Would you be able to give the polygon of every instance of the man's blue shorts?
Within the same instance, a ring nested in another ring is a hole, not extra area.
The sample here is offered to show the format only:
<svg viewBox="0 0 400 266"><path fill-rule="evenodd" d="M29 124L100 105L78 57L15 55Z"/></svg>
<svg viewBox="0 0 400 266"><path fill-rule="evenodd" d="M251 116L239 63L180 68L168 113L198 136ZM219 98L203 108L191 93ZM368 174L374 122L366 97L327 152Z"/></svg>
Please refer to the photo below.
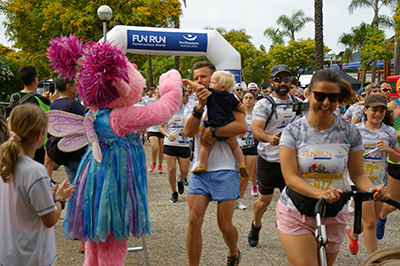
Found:
<svg viewBox="0 0 400 266"><path fill-rule="evenodd" d="M239 198L240 194L239 188L240 186L240 180L238 171L230 170L222 170L218 171L205 172L198 174L191 173L190 177L190 181L189 185L188 194L193 194L210 196L212 201L224 201L233 200Z"/></svg>

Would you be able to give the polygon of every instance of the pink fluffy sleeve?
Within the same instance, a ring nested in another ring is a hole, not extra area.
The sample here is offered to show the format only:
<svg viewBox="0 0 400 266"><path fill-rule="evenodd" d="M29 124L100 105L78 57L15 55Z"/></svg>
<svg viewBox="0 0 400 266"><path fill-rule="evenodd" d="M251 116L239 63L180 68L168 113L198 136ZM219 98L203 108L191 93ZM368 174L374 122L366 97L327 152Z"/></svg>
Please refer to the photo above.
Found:
<svg viewBox="0 0 400 266"><path fill-rule="evenodd" d="M178 71L174 70L171 70L160 77L160 94L163 96L157 101L148 106L135 106L121 107L113 109L110 115L110 121L111 127L115 134L119 136L125 136L136 131L147 128L154 125L158 125L163 123L170 119L174 113L178 110L182 100L182 84L181 77Z"/></svg>

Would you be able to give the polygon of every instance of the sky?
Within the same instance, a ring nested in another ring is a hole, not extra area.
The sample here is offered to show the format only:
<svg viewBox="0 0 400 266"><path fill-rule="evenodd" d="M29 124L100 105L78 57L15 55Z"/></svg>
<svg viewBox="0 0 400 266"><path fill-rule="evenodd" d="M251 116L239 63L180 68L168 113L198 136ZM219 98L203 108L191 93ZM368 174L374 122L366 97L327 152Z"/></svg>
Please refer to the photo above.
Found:
<svg viewBox="0 0 400 266"><path fill-rule="evenodd" d="M187 8L183 7L183 15L181 18L181 28L190 30L203 29L206 27L215 28L223 27L228 31L235 29L244 29L248 35L252 36L251 41L258 49L262 43L268 51L271 42L269 39L263 36L263 33L266 28L272 27L277 28L276 19L283 14L291 16L294 11L302 9L307 16L314 17L314 1L310 0L241 0L186 0ZM343 33L350 33L352 27L357 26L362 22L371 23L373 16L373 12L372 8L357 9L351 16L347 10L351 0L324 0L323 5L324 43L337 54L345 48L337 43L339 36ZM295 34L295 38L314 38L314 22L309 22L303 30ZM9 47L13 46L5 38L3 25L0 25L0 43ZM382 7L379 13L393 16L393 11L388 8ZM387 39L395 34L393 30L385 29ZM4 20L4 15L0 15L0 22ZM288 37L284 40L288 41Z"/></svg>

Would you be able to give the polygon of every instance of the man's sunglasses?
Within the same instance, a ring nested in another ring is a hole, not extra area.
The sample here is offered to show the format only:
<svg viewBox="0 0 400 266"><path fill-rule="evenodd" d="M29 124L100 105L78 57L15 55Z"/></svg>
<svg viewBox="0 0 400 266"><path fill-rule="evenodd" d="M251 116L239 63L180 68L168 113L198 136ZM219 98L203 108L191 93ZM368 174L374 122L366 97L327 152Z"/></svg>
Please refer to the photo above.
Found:
<svg viewBox="0 0 400 266"><path fill-rule="evenodd" d="M250 89L249 91L254 92L258 91L255 89Z"/></svg>
<svg viewBox="0 0 400 266"><path fill-rule="evenodd" d="M392 91L388 88L387 88L380 89L384 92L387 92Z"/></svg>
<svg viewBox="0 0 400 266"><path fill-rule="evenodd" d="M291 81L291 77L283 77L285 78L280 77L276 77L272 79L273 81L277 83L281 83L283 80L286 84L287 83Z"/></svg>
<svg viewBox="0 0 400 266"><path fill-rule="evenodd" d="M236 91L243 91L243 89L236 89Z"/></svg>
<svg viewBox="0 0 400 266"><path fill-rule="evenodd" d="M367 93L363 93L364 94L360 94L362 95L360 96L365 98L367 95Z"/></svg>
<svg viewBox="0 0 400 266"><path fill-rule="evenodd" d="M323 101L328 97L329 101L332 103L338 102L338 101L340 97L340 93L333 93L327 94L322 92L318 92L312 91L314 95L314 99L318 102L322 102Z"/></svg>

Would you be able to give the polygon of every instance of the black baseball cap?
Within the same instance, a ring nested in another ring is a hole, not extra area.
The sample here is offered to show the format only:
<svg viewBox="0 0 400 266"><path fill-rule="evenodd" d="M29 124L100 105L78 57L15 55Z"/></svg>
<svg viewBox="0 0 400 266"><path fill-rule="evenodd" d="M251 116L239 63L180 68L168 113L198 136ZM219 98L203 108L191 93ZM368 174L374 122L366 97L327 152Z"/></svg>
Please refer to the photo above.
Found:
<svg viewBox="0 0 400 266"><path fill-rule="evenodd" d="M282 64L278 64L280 65L276 65L272 67L270 74L271 78L273 78L278 74L282 72L287 72L290 76L291 74L291 72L289 66Z"/></svg>

